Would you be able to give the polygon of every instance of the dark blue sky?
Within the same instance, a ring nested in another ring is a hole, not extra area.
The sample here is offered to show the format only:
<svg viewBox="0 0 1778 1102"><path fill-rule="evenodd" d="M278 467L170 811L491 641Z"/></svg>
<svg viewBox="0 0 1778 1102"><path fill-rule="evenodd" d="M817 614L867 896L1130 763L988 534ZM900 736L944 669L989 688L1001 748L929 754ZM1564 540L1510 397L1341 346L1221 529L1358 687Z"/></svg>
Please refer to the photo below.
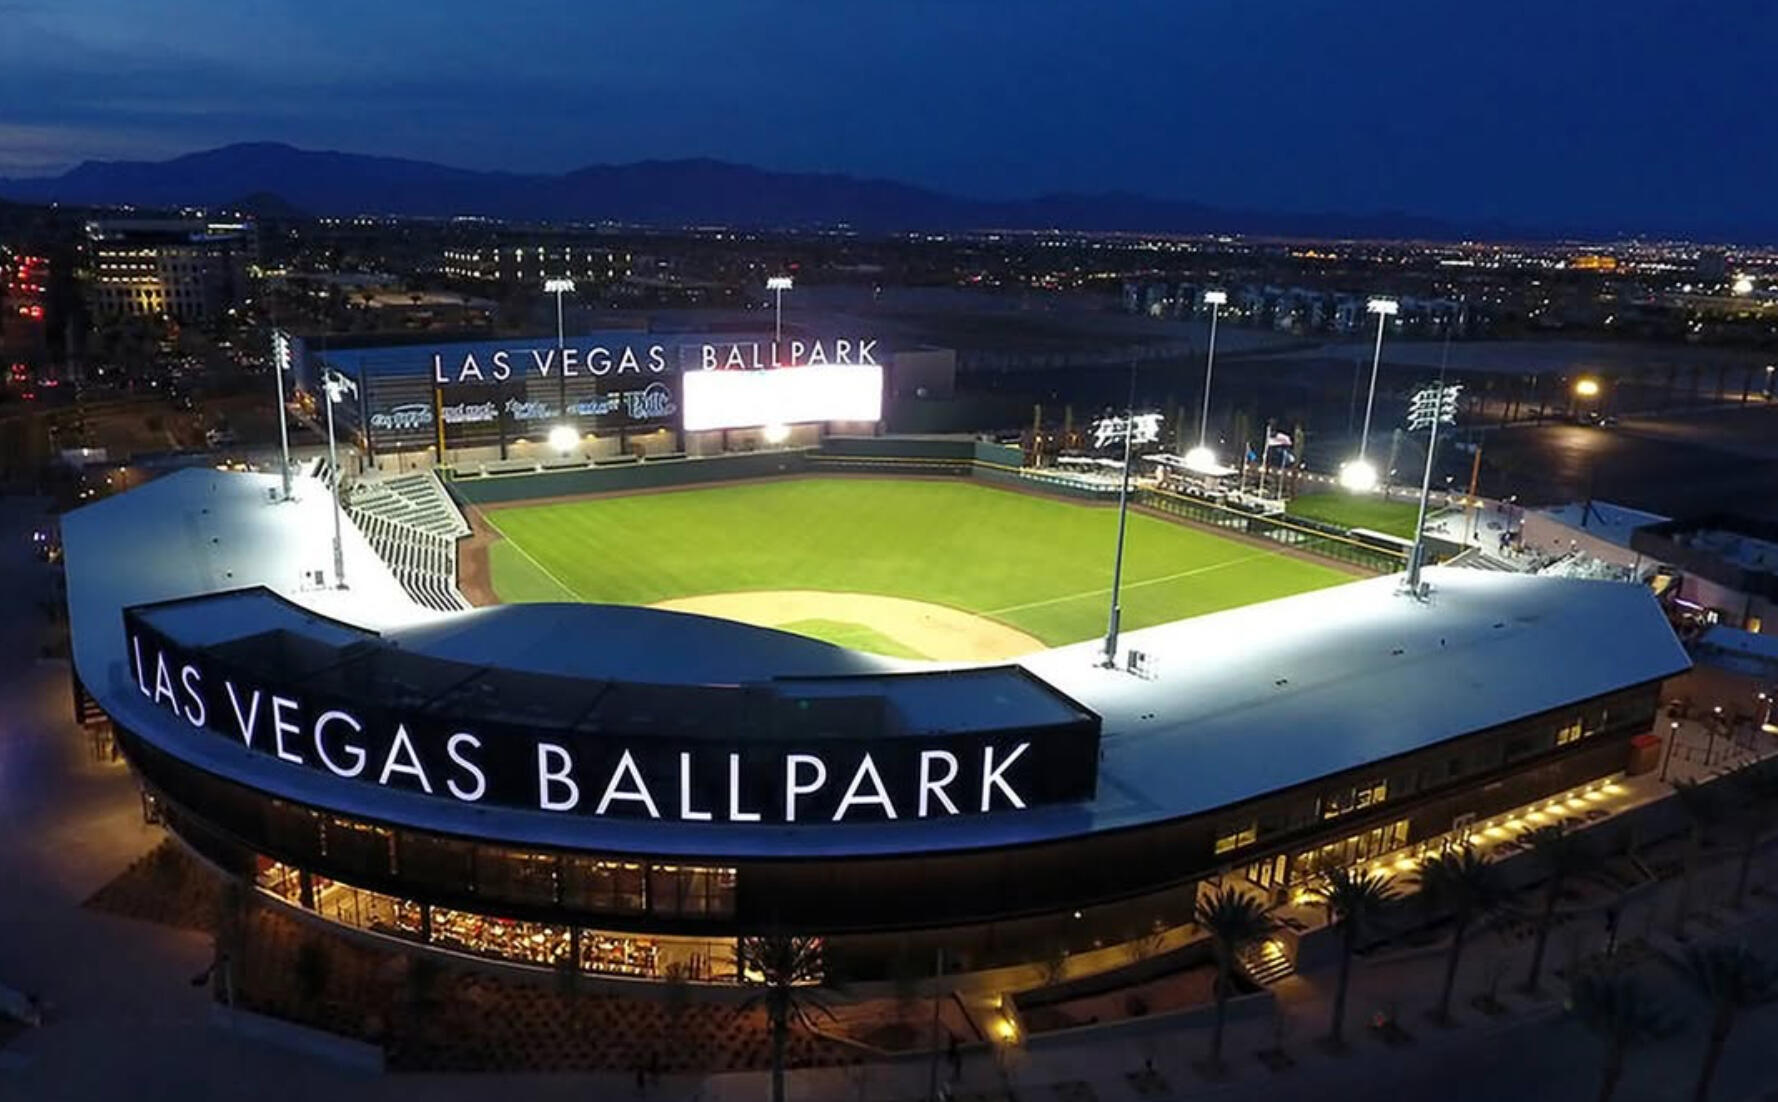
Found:
<svg viewBox="0 0 1778 1102"><path fill-rule="evenodd" d="M1778 226L1778 4L1771 0L1552 0L1462 4L1438 0L768 0L758 2L562 0L350 0L0 0L0 175L42 174L86 158L155 158L245 139L411 156L471 167L554 171L589 163L704 155L778 168L849 171L989 196L1117 188L1247 209L1390 211L1590 229L1671 230Z"/></svg>

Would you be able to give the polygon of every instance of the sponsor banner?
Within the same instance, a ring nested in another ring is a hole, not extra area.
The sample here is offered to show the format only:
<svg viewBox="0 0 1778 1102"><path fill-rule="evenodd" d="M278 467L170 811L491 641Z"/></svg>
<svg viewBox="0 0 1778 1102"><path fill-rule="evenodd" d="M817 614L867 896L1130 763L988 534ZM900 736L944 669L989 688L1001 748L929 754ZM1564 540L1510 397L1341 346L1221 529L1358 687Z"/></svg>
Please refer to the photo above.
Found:
<svg viewBox="0 0 1778 1102"><path fill-rule="evenodd" d="M544 385L529 393L510 392L499 388L480 388L472 400L446 398L441 408L450 441L456 443L479 428L482 436L493 432L497 421L505 421L515 436L564 419L560 396ZM584 393L585 383L570 389L565 416L592 430L613 430L627 426L654 427L675 422L681 408L675 388L667 380L636 380L635 384L594 393ZM437 418L433 402L405 396L392 386L388 395L379 390L366 423L380 444L407 437L431 442Z"/></svg>
<svg viewBox="0 0 1778 1102"><path fill-rule="evenodd" d="M874 422L882 419L883 368L874 364L831 364L752 371L709 370L686 372L682 377L685 431L696 431L816 422Z"/></svg>
<svg viewBox="0 0 1778 1102"><path fill-rule="evenodd" d="M540 727L392 704L368 679L362 695L352 698L246 672L216 654L187 651L126 612L125 628L134 689L165 714L173 729L201 738L222 738L284 766L327 773L342 780L466 803L600 817L724 824L831 824L920 820L997 813L1090 798L1095 790L1099 726L1089 717L1041 727L865 737L834 732L754 738L721 729L689 736L676 718L663 715L659 732L602 733L579 726ZM763 703L755 690L749 706Z"/></svg>

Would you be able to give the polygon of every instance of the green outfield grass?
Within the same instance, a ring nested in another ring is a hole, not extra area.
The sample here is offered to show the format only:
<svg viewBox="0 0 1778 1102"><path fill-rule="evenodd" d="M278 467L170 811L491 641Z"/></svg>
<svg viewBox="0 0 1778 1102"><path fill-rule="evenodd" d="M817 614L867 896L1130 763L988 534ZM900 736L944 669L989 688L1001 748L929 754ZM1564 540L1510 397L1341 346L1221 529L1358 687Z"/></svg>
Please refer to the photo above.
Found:
<svg viewBox="0 0 1778 1102"><path fill-rule="evenodd" d="M1097 637L1105 629L1117 511L953 481L842 477L787 480L489 510L485 517L506 538L490 548L493 586L503 601L574 600L644 605L672 598L738 591L804 589L881 594L938 603L998 619L1053 645ZM1131 514L1124 574L1124 627L1137 628L1352 580L1335 569L1169 522Z"/></svg>
<svg viewBox="0 0 1778 1102"><path fill-rule="evenodd" d="M1362 528L1410 539L1414 537L1414 528L1417 517L1417 496L1404 500L1384 500L1378 497L1334 491L1331 492L1303 494L1291 499L1287 510L1288 514L1349 528Z"/></svg>

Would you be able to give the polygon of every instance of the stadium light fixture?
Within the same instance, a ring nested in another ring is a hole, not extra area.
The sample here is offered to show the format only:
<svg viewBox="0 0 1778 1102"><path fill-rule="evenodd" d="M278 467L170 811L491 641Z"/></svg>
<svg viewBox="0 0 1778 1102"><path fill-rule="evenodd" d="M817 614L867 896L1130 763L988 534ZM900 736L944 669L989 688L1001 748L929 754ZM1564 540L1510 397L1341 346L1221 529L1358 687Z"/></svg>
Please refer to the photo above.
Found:
<svg viewBox="0 0 1778 1102"><path fill-rule="evenodd" d="M338 463L333 411L333 405L349 393L356 397L358 390L356 383L341 373L323 365L321 379L326 406L329 455L329 462L334 481L333 489L334 525L333 554L337 588L347 588L344 572L342 522L343 477Z"/></svg>
<svg viewBox="0 0 1778 1102"><path fill-rule="evenodd" d="M1125 413L1123 437L1124 449L1120 480L1118 525L1107 632L1101 665L1109 670L1116 667L1118 642L1121 618L1121 576L1125 546L1133 439L1136 435L1135 401L1136 397L1137 363L1133 358L1130 364L1129 399Z"/></svg>
<svg viewBox="0 0 1778 1102"><path fill-rule="evenodd" d="M557 349L557 367L561 416L567 417L565 357L565 338L563 308L563 294L575 292L576 287L573 279L566 277L546 278L544 285L545 293L555 294L558 344Z"/></svg>
<svg viewBox="0 0 1778 1102"><path fill-rule="evenodd" d="M773 445L781 445L789 439L790 433L789 426L782 423L772 423L764 426L762 430L762 436L766 443Z"/></svg>
<svg viewBox="0 0 1778 1102"><path fill-rule="evenodd" d="M1417 515L1414 540L1409 556L1407 590L1411 596L1422 596L1421 569L1424 553L1424 531L1438 431L1441 424L1454 424L1460 386L1446 386L1442 367L1438 383L1419 392L1412 400L1409 417L1410 432L1426 427L1430 429Z"/></svg>
<svg viewBox="0 0 1778 1102"><path fill-rule="evenodd" d="M1187 466L1196 469L1215 465L1215 456L1207 442L1207 425L1219 308L1227 302L1227 291L1211 290L1204 293L1203 300L1211 309L1204 388L1198 443L1187 456ZM1192 455L1198 455L1198 466L1193 466Z"/></svg>
<svg viewBox="0 0 1778 1102"><path fill-rule="evenodd" d="M552 428L548 434L548 442L551 449L561 455L565 456L573 452L580 443L581 437L576 428L568 424L561 424Z"/></svg>
<svg viewBox="0 0 1778 1102"><path fill-rule="evenodd" d="M1583 377L1574 384L1574 391L1577 396L1584 398L1592 398L1598 396L1601 388L1598 381L1590 377Z"/></svg>
<svg viewBox="0 0 1778 1102"><path fill-rule="evenodd" d="M782 340L782 304L784 292L793 289L793 278L786 275L768 277L765 288L775 295L774 363L776 363L776 344Z"/></svg>
<svg viewBox="0 0 1778 1102"><path fill-rule="evenodd" d="M1367 301L1367 312L1377 315L1378 324L1358 454L1356 458L1343 465L1340 471L1340 485L1355 492L1366 492L1378 485L1376 468L1367 461L1369 428L1371 423L1380 362L1381 348L1387 319L1399 313L1399 301L1384 297L1376 297Z"/></svg>
<svg viewBox="0 0 1778 1102"><path fill-rule="evenodd" d="M1378 325L1364 416L1358 460L1363 461L1367 457L1369 428L1371 422L1380 362L1380 353L1387 319L1399 313L1399 303L1392 299L1379 297L1370 299L1367 304L1367 311L1377 315Z"/></svg>
<svg viewBox="0 0 1778 1102"><path fill-rule="evenodd" d="M1208 474L1216 473L1220 469L1215 452L1207 446L1200 445L1192 448L1184 454L1184 464L1187 469L1197 473Z"/></svg>
<svg viewBox="0 0 1778 1102"><path fill-rule="evenodd" d="M293 500L293 494L288 435L288 409L285 401L284 374L290 358L290 341L282 330L274 330L272 338L277 394L277 413L279 425L282 500L287 502Z"/></svg>
<svg viewBox="0 0 1778 1102"><path fill-rule="evenodd" d="M1361 458L1349 461L1341 466L1338 481L1343 488L1356 493L1366 493L1375 489L1378 484L1378 473L1376 467L1368 461Z"/></svg>

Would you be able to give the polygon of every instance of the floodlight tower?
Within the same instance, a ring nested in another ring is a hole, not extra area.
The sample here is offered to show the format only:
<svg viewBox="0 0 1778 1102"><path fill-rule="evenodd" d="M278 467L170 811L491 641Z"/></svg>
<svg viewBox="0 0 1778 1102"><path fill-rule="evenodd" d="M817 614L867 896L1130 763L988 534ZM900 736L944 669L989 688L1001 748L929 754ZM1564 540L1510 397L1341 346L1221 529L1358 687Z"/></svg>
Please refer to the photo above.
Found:
<svg viewBox="0 0 1778 1102"><path fill-rule="evenodd" d="M1120 591L1127 522L1127 509L1133 439L1135 432L1136 361L1132 359L1130 367L1129 398L1123 425L1124 454L1120 482L1118 527L1108 627L1102 664L1106 669L1115 668L1121 616Z"/></svg>
<svg viewBox="0 0 1778 1102"><path fill-rule="evenodd" d="M1435 448L1440 424L1454 424L1460 386L1445 386L1442 370L1439 383L1421 391L1412 398L1409 416L1409 431L1416 431L1421 428L1430 428L1422 486L1419 499L1414 541L1409 555L1407 589L1410 594L1417 597L1422 593L1420 577L1424 551L1424 525L1427 511Z"/></svg>
<svg viewBox="0 0 1778 1102"><path fill-rule="evenodd" d="M782 304L784 292L793 289L793 278L786 275L768 277L765 288L775 295L774 362L776 361L777 346L782 340Z"/></svg>
<svg viewBox="0 0 1778 1102"><path fill-rule="evenodd" d="M357 384L339 372L324 366L322 370L322 386L325 398L330 468L333 473L333 510L334 516L333 561L337 587L341 589L347 588L344 572L342 532L342 511L343 477L338 463L333 411L334 403L341 400L346 393L357 395Z"/></svg>
<svg viewBox="0 0 1778 1102"><path fill-rule="evenodd" d="M1204 293L1203 302L1211 307L1211 315L1199 436L1196 446L1186 453L1185 462L1188 469L1205 472L1216 465L1216 455L1207 442L1207 423L1210 404L1210 389L1212 378L1217 325L1219 307L1227 302L1227 291L1211 290Z"/></svg>
<svg viewBox="0 0 1778 1102"><path fill-rule="evenodd" d="M557 368L559 383L559 414L562 419L561 427L568 427L565 363L565 339L563 305L563 294L575 292L575 282L569 277L546 278L544 292L555 295L557 328ZM555 437L554 429L551 436Z"/></svg>
<svg viewBox="0 0 1778 1102"><path fill-rule="evenodd" d="M1387 319L1399 313L1399 301L1379 296L1368 301L1367 312L1377 315L1378 325L1358 456L1341 467L1340 483L1350 490L1364 492L1374 488L1378 480L1377 470L1367 459L1368 437L1380 364L1380 353Z"/></svg>
<svg viewBox="0 0 1778 1102"><path fill-rule="evenodd" d="M285 363L289 356L289 343L281 332L273 331L273 355L277 393L277 413L279 426L282 500L289 503L293 498L293 494L288 435L288 410L285 400L284 377Z"/></svg>

